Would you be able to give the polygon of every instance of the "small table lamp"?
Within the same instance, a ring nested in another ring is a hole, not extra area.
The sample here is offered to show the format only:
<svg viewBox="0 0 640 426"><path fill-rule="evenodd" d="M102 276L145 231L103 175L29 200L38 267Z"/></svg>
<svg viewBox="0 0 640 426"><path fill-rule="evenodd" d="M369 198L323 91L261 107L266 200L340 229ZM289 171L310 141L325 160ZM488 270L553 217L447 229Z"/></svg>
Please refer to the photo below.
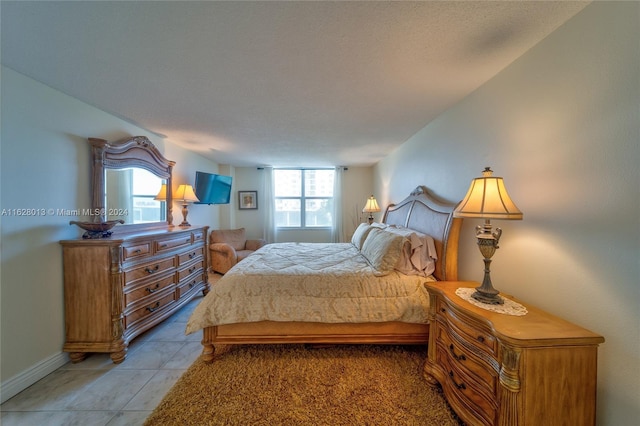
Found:
<svg viewBox="0 0 640 426"><path fill-rule="evenodd" d="M183 184L178 187L175 194L175 201L182 203L182 208L183 222L178 226L192 226L187 222L188 208L187 209L188 203L199 201L199 200L195 194L192 186Z"/></svg>
<svg viewBox="0 0 640 426"><path fill-rule="evenodd" d="M372 213L374 212L378 212L381 210L374 196L372 194L368 199L364 208L363 208L362 212L366 213L370 213L369 214L368 220L369 224L372 224L374 220Z"/></svg>
<svg viewBox="0 0 640 426"><path fill-rule="evenodd" d="M471 297L481 302L491 304L501 304L505 302L499 295L499 291L493 288L490 276L490 268L491 258L498 247L498 244L502 231L499 227L492 233L490 219L522 220L523 214L512 201L507 192L502 178L492 176L493 172L490 167L486 167L483 172L483 176L473 180L465 197L456 207L453 213L453 217L472 218L482 218L486 220L484 226L477 225L476 229L477 243L484 258L484 278L481 286L476 288L476 292Z"/></svg>

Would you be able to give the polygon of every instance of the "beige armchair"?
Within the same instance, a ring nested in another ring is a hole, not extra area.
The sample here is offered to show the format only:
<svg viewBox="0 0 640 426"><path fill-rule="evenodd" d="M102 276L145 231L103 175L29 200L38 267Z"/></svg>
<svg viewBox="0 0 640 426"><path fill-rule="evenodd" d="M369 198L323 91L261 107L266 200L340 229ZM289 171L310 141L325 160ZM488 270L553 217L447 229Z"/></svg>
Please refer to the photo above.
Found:
<svg viewBox="0 0 640 426"><path fill-rule="evenodd" d="M266 241L262 239L246 239L245 228L230 230L213 230L210 234L210 242L209 246L211 269L214 272L224 274L236 264L253 252L266 244Z"/></svg>

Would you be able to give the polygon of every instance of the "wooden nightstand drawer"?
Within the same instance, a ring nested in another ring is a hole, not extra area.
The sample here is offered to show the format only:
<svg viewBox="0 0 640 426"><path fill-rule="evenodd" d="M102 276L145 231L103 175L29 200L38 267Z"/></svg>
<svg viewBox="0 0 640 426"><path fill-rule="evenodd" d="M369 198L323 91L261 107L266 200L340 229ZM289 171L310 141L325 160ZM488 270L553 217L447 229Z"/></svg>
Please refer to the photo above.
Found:
<svg viewBox="0 0 640 426"><path fill-rule="evenodd" d="M462 314L458 314L451 309L447 303L439 299L437 309L437 315L442 316L442 321L454 327L461 335L466 336L468 341L476 346L480 349L486 351L494 357L497 353L497 339L491 334L491 330L486 325L475 322L471 319Z"/></svg>
<svg viewBox="0 0 640 426"><path fill-rule="evenodd" d="M438 352L438 356L445 354L448 359L450 364L453 364L468 377L475 382L477 387L485 388L489 395L496 394L498 387L498 375L499 367L494 358L488 357L485 353L478 351L475 347L470 345L463 340L452 337L446 327L438 323L434 331L437 335L438 345L442 350Z"/></svg>
<svg viewBox="0 0 640 426"><path fill-rule="evenodd" d="M193 249L192 249L185 253L178 256L178 265L181 266L188 263L197 258L203 256L204 251L203 247L198 247Z"/></svg>
<svg viewBox="0 0 640 426"><path fill-rule="evenodd" d="M158 261L139 266L124 272L125 280L125 285L129 285L138 280L152 276L156 276L160 275L164 272L169 271L176 267L176 262L175 257L169 257L167 258L158 260Z"/></svg>
<svg viewBox="0 0 640 426"><path fill-rule="evenodd" d="M449 357L447 349L438 346L438 359L445 371L446 375L446 380L443 386L447 387L449 392L453 392L456 396L456 400L462 403L466 409L473 413L473 417L482 419L483 424L491 425L495 422L497 411L497 405L495 395L489 395L486 393L478 390L478 383L467 377Z"/></svg>

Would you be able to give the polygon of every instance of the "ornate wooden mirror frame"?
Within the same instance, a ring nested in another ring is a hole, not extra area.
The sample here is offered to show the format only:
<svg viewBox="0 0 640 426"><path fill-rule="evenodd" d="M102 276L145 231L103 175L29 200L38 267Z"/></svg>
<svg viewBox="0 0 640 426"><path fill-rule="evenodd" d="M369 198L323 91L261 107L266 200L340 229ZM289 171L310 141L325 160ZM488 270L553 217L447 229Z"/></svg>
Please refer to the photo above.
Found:
<svg viewBox="0 0 640 426"><path fill-rule="evenodd" d="M172 225L172 170L175 162L166 159L146 136L137 136L111 143L103 139L89 137L88 141L91 145L92 153L92 207L94 212L100 212L93 217L96 222L103 222L107 221L106 202L106 169L120 169L138 167L148 171L162 179L166 179L166 222L149 223L128 225L122 226L152 226L160 224Z"/></svg>

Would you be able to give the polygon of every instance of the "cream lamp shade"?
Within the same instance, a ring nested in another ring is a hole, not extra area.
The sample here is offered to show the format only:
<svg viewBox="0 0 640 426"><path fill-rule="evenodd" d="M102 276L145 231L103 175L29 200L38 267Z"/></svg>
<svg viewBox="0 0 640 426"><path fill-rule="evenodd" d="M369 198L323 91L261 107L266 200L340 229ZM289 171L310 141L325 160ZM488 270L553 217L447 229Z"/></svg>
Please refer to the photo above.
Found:
<svg viewBox="0 0 640 426"><path fill-rule="evenodd" d="M179 185L179 186L175 193L174 197L175 201L183 203L190 203L200 201L195 194L193 187L190 185L184 185Z"/></svg>
<svg viewBox="0 0 640 426"><path fill-rule="evenodd" d="M363 208L362 212L366 213L370 213L368 218L369 224L373 223L374 218L373 217L372 213L381 211L381 210L374 196L372 194L367 200L367 201L364 208Z"/></svg>
<svg viewBox="0 0 640 426"><path fill-rule="evenodd" d="M495 219L522 220L523 214L516 206L508 194L502 177L496 177L492 176L493 172L488 166L483 172L483 176L478 178L473 179L466 195L462 201L458 204L453 213L454 217L472 218Z"/></svg>
<svg viewBox="0 0 640 426"><path fill-rule="evenodd" d="M187 185L183 184L178 187L175 194L174 200L182 204L183 221L179 226L191 226L187 220L188 211L187 204L199 201L191 185Z"/></svg>
<svg viewBox="0 0 640 426"><path fill-rule="evenodd" d="M502 177L493 177L493 171L487 166L480 177L473 180L465 197L454 209L453 216L464 218L478 218L485 219L484 226L476 226L476 236L479 249L484 258L484 278L481 286L477 287L472 297L480 302L488 304L501 304L505 301L499 296L499 291L492 287L490 272L491 259L497 248L502 231L499 227L492 231L490 219L522 220L523 214L516 206L507 192Z"/></svg>
<svg viewBox="0 0 640 426"><path fill-rule="evenodd" d="M159 201L166 201L166 184L162 184L161 188L157 195L155 196L154 200Z"/></svg>

